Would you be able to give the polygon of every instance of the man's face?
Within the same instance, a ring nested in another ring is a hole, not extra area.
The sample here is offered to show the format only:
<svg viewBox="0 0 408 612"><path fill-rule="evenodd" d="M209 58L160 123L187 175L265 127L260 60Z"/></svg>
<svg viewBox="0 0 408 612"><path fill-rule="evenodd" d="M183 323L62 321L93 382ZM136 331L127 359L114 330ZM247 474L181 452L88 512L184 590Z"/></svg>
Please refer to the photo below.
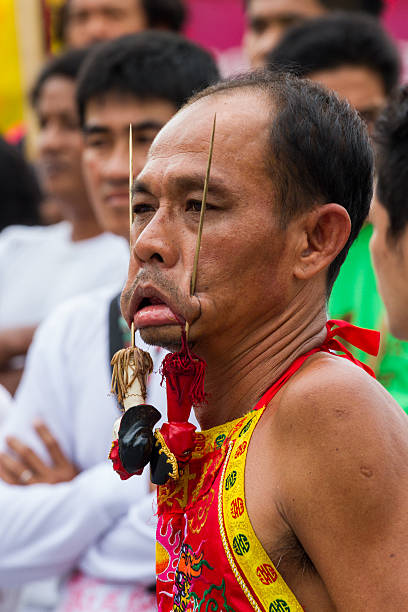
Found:
<svg viewBox="0 0 408 612"><path fill-rule="evenodd" d="M386 94L382 80L378 74L363 66L340 66L340 67L317 72L308 75L308 78L319 83L336 92L340 97L344 98L357 110L371 133L375 122L379 114L386 103Z"/></svg>
<svg viewBox="0 0 408 612"><path fill-rule="evenodd" d="M254 337L260 327L285 310L294 289L291 258L294 250L289 234L281 230L274 209L274 189L265 167L269 113L268 104L261 95L242 91L231 94L221 94L201 100L183 110L162 130L153 143L146 165L135 183L133 201L134 219L131 236L131 255L128 280L122 298L122 311L130 324L132 319L146 342L173 348L179 344L181 324L186 320L190 323L190 339L198 353L203 347L207 356L212 351L220 353L228 347L244 345L248 336ZM214 151L198 268L197 288L193 298L189 293L212 123L215 111L217 115Z"/></svg>
<svg viewBox="0 0 408 612"><path fill-rule="evenodd" d="M378 289L386 307L389 329L394 336L404 340L408 340L408 316L407 312L408 296L408 226L396 240L387 235L389 224L389 216L387 211L378 201L374 201L371 208L370 215L374 230L370 243L370 248L372 259L376 274Z"/></svg>
<svg viewBox="0 0 408 612"><path fill-rule="evenodd" d="M142 31L148 27L145 14L140 0L69 0L68 11L68 20L66 28L66 39L69 47L78 48L99 41L115 38L125 34Z"/></svg>
<svg viewBox="0 0 408 612"><path fill-rule="evenodd" d="M83 142L75 104L75 81L62 76L56 76L48 79L43 86L36 106L36 110L39 122L38 147L38 165L44 191L53 197L65 199L71 199L82 185L81 155Z"/></svg>
<svg viewBox="0 0 408 612"><path fill-rule="evenodd" d="M140 100L134 97L112 93L100 98L88 101L85 112L83 169L90 198L100 225L106 230L129 238L129 125L132 124L133 136L133 169L135 177L141 170L146 160L148 150L156 134L177 110L172 103L158 99Z"/></svg>
<svg viewBox="0 0 408 612"><path fill-rule="evenodd" d="M307 19L316 17L326 12L325 8L320 4L319 0L250 0L247 12L247 25L244 40L244 46L252 68L265 65L265 55L275 47L287 29Z"/></svg>

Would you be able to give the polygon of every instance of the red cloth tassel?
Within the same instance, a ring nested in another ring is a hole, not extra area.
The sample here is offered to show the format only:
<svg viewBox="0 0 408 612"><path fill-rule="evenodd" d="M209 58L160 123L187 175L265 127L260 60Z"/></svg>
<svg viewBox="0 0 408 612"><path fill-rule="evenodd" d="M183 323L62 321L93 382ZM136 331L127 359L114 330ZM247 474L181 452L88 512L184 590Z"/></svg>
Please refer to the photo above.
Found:
<svg viewBox="0 0 408 612"><path fill-rule="evenodd" d="M182 346L180 351L166 355L162 363L160 370L162 381L166 381L168 423L163 424L161 432L169 448L180 462L184 463L188 461L194 446L194 436L195 426L188 422L191 411L191 406L205 403L204 380L206 364L204 360L190 352L186 339L185 330L182 334Z"/></svg>
<svg viewBox="0 0 408 612"><path fill-rule="evenodd" d="M182 336L182 347L180 351L166 355L162 363L160 370L162 377L162 381L166 380L168 420L176 422L187 422L189 418L192 405L202 404L205 400L204 383L204 378L206 365L205 361L196 355L191 353L187 344L185 331L183 329Z"/></svg>

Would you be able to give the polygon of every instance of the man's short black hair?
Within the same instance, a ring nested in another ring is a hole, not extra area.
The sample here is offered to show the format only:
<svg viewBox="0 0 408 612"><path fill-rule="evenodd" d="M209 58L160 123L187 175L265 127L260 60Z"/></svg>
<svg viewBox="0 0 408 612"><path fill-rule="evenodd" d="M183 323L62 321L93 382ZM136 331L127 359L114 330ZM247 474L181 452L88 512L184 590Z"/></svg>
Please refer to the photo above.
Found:
<svg viewBox="0 0 408 612"><path fill-rule="evenodd" d="M353 11L364 12L379 17L383 12L385 5L384 0L318 0L316 1L329 10L336 10ZM251 0L243 0L245 10L249 7Z"/></svg>
<svg viewBox="0 0 408 612"><path fill-rule="evenodd" d="M377 148L377 172L378 176L377 189L378 198L383 207L387 210L390 222L388 234L391 239L397 239L408 225L408 84L397 92L383 112L377 122L374 137Z"/></svg>
<svg viewBox="0 0 408 612"><path fill-rule="evenodd" d="M183 28L187 14L186 6L184 0L133 0L140 1L146 16L146 20L149 28L161 28L176 32L179 32ZM69 17L69 4L70 0L66 1L57 12L56 19L56 32L57 38L64 42L66 41L66 33Z"/></svg>
<svg viewBox="0 0 408 612"><path fill-rule="evenodd" d="M312 19L290 29L267 58L267 64L275 69L293 71L297 76L304 77L318 71L337 68L344 65L353 66L363 66L371 70L381 78L385 92L388 96L398 83L400 68L398 52L394 44L379 22L369 15L345 13L339 12Z"/></svg>
<svg viewBox="0 0 408 612"><path fill-rule="evenodd" d="M0 231L8 226L17 224L28 225L34 225L39 224L39 207L42 197L41 192L37 178L32 168L26 161L18 150L14 146L9 144L0 137L0 198L1 202L0 213Z"/></svg>
<svg viewBox="0 0 408 612"><path fill-rule="evenodd" d="M89 48L71 50L57 56L49 61L41 70L37 78L31 93L31 101L34 107L37 105L43 86L50 78L57 77L64 77L75 81L79 73L82 64L88 54Z"/></svg>
<svg viewBox="0 0 408 612"><path fill-rule="evenodd" d="M112 92L133 96L143 100L154 98L171 102L178 110L193 93L206 87L219 79L219 73L215 61L209 52L181 36L170 32L148 31L128 35L101 44L92 52L85 62L78 81L77 100L81 123L83 123L87 103L91 100Z"/></svg>
<svg viewBox="0 0 408 612"><path fill-rule="evenodd" d="M177 32L181 31L186 19L186 7L183 0L142 0L142 6L146 15L149 28L165 28L171 31Z"/></svg>
<svg viewBox="0 0 408 612"><path fill-rule="evenodd" d="M189 104L208 96L233 93L246 88L265 96L269 99L271 109L267 168L277 194L277 205L283 229L293 219L315 206L333 202L341 205L347 210L351 220L351 233L345 246L329 267L327 281L329 293L352 243L357 236L368 213L372 196L373 164L373 154L366 128L356 111L344 100L339 99L336 94L315 83L284 73L265 71L254 72L224 81L203 91L190 100Z"/></svg>

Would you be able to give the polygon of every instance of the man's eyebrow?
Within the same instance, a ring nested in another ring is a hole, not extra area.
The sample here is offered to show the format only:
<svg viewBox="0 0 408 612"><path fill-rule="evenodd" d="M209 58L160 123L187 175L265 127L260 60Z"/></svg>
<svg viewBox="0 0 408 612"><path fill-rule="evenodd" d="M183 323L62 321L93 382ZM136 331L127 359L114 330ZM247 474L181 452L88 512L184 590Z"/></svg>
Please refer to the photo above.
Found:
<svg viewBox="0 0 408 612"><path fill-rule="evenodd" d="M137 194L153 195L144 182L137 179L133 182L131 193L132 193L132 198Z"/></svg>
<svg viewBox="0 0 408 612"><path fill-rule="evenodd" d="M160 121L150 120L146 120L136 123L132 124L132 132L135 133L146 130L154 130L158 131L163 127L164 123ZM112 128L106 125L100 124L85 124L83 127L83 132L85 135L100 134L107 134L112 132ZM128 127L125 127L126 131L128 131Z"/></svg>
<svg viewBox="0 0 408 612"><path fill-rule="evenodd" d="M84 135L90 135L95 134L108 133L109 131L110 130L106 127L101 125L89 125L85 124L83 127L82 132L83 130Z"/></svg>
<svg viewBox="0 0 408 612"><path fill-rule="evenodd" d="M132 130L133 132L151 129L159 130L164 126L164 122L159 121L151 119L132 124Z"/></svg>
<svg viewBox="0 0 408 612"><path fill-rule="evenodd" d="M205 176L205 172L201 173L190 173L187 175L182 175L170 177L168 182L171 188L180 191L202 191L204 188ZM208 192L217 195L224 196L230 193L222 177L217 177L211 174L208 187Z"/></svg>
<svg viewBox="0 0 408 612"><path fill-rule="evenodd" d="M168 178L168 186L172 189L183 192L194 191L203 191L205 178L204 174L198 173L197 174L181 175ZM223 197L230 195L230 191L221 178L210 176L208 191L209 194L217 195ZM133 184L132 191L132 198L137 194L153 195L146 183L141 180L136 179Z"/></svg>

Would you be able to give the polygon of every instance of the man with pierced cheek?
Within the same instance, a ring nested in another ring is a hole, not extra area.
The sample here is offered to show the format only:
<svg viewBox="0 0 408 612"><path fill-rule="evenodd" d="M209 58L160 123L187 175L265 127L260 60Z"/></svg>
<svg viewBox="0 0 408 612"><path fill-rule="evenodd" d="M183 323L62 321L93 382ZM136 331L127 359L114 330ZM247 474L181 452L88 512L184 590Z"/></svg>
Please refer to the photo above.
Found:
<svg viewBox="0 0 408 612"><path fill-rule="evenodd" d="M189 329L189 350L206 362L205 400L193 406L202 430L194 435L194 449L177 478L168 480L158 490L157 585L159 611L202 609L281 612L404 609L408 595L407 563L408 551L408 427L404 413L374 377L371 370L357 361L336 336L374 354L378 348L378 334L340 321L327 321L326 300L344 259L367 214L372 194L373 157L365 127L349 105L318 85L286 75L255 73L216 85L193 97L155 137L145 166L134 184L129 276L122 298L122 311L129 325L133 322L146 343L178 350L186 321ZM211 131L215 113L217 122L195 292L189 295Z"/></svg>

